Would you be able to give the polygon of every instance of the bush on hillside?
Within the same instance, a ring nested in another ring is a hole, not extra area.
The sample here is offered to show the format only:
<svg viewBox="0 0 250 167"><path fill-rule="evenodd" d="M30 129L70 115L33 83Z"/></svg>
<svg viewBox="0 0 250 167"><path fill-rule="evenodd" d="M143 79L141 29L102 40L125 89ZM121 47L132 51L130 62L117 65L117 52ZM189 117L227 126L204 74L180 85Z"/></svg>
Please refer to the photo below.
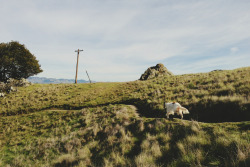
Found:
<svg viewBox="0 0 250 167"><path fill-rule="evenodd" d="M34 55L30 53L30 51L23 45L18 42L14 41L7 43L1 43L0 46L0 81L5 83L8 79L12 78L16 79L27 78L34 75L39 73L43 71L38 63L38 61Z"/></svg>

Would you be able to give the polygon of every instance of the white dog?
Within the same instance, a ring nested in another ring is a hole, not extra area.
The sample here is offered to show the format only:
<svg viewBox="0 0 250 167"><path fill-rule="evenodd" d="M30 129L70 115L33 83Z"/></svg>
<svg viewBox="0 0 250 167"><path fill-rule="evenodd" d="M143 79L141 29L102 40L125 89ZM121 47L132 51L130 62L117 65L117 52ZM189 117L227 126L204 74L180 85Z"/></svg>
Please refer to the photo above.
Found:
<svg viewBox="0 0 250 167"><path fill-rule="evenodd" d="M176 113L181 116L181 119L183 119L183 114L189 114L189 112L186 108L181 106L180 104L176 102L171 102L173 103L165 103L165 106L167 114L166 115L168 119L169 117L169 115L174 115L174 113Z"/></svg>

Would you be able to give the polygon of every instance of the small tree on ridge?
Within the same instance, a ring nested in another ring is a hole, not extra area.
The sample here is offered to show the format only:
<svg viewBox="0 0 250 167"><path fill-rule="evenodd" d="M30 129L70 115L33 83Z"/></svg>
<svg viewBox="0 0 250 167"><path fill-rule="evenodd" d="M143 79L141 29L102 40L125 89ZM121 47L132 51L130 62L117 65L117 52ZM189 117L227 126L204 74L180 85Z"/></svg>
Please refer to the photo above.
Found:
<svg viewBox="0 0 250 167"><path fill-rule="evenodd" d="M31 54L29 50L23 45L16 41L11 41L13 42L5 43L1 43L0 46L0 81L5 82L10 78L19 79L23 78L27 78L43 71L36 58L33 54Z"/></svg>

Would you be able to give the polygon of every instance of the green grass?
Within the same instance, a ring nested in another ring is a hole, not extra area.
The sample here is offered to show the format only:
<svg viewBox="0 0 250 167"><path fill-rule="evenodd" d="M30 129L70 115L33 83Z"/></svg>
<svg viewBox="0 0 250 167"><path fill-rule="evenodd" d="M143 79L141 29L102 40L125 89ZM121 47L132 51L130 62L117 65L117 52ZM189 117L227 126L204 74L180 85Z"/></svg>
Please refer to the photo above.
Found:
<svg viewBox="0 0 250 167"><path fill-rule="evenodd" d="M102 107L88 108L80 110L51 110L15 116L1 117L0 125L1 129L0 146L0 163L3 167L8 164L11 166L25 166L29 165L34 166L85 166L145 166L149 165L156 166L214 166L246 166L249 164L250 146L250 122L228 123L201 123L194 121L188 121L176 119L172 121L164 118L143 118L139 117L134 106L126 105L110 105Z"/></svg>
<svg viewBox="0 0 250 167"><path fill-rule="evenodd" d="M249 90L250 67L233 70L163 77L146 81L139 81L120 83L70 84L49 84L45 85L37 84L23 88L0 99L0 166L250 166L250 113ZM176 119L170 120L166 119L163 104L164 100L169 101L176 101L189 109L191 115L184 115L185 120Z"/></svg>
<svg viewBox="0 0 250 167"><path fill-rule="evenodd" d="M129 104L137 106L143 115L149 117L162 117L165 115L163 105L164 100L169 101L177 101L191 111L189 118L199 121L210 122L240 121L249 120L250 116L249 89L250 91L250 67L247 67L234 70L220 71L205 73L170 76L163 77L146 81L138 81L123 83L106 83L84 84L53 84L43 85L35 84L26 88L19 88L18 92L10 94L5 98L0 99L1 108L0 115L14 115L18 114L29 113L51 108L70 109L80 109L86 107L92 107L110 104Z"/></svg>

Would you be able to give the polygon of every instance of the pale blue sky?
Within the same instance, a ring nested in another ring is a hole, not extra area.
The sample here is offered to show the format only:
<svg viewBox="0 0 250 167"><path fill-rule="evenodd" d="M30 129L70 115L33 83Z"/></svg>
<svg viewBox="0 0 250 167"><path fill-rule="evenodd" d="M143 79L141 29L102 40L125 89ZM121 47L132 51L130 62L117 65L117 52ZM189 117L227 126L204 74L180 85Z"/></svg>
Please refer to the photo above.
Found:
<svg viewBox="0 0 250 167"><path fill-rule="evenodd" d="M0 42L18 41L26 46L38 59L44 72L37 76L46 77L74 79L75 75L76 55L75 50L79 48L85 51L80 53L79 71L78 78L88 80L84 69L88 70L92 80L99 81L130 81L137 80L146 69L159 63L163 63L167 68L175 74L206 72L216 69L232 69L250 65L250 0L244 0L166 0L21 0L0 0Z"/></svg>

